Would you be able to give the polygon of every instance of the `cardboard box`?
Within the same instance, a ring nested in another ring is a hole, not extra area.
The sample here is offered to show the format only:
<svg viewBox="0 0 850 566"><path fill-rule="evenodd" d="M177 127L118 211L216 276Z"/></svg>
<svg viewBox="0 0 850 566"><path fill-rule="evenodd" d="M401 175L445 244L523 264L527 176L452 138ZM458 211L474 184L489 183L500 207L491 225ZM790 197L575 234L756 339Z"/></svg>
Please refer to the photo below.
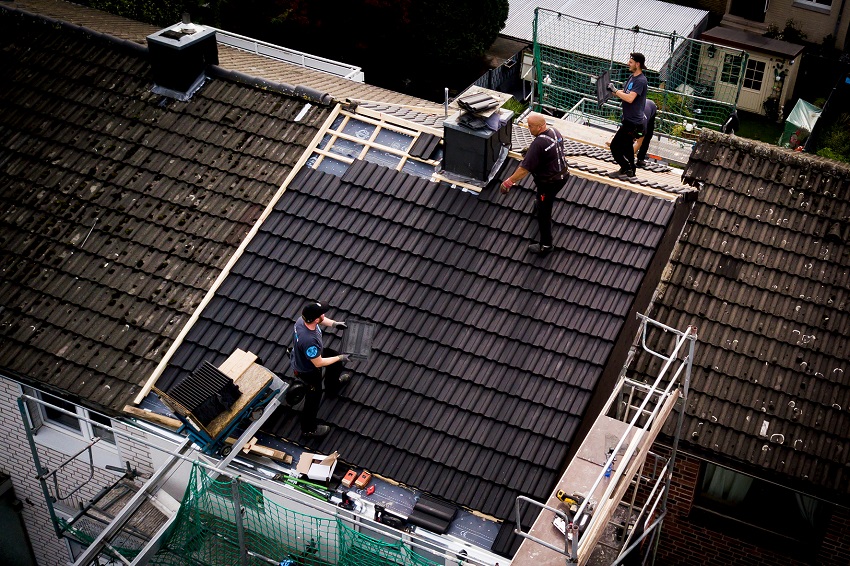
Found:
<svg viewBox="0 0 850 566"><path fill-rule="evenodd" d="M335 468L339 454L335 452L327 456L309 453L303 453L300 458L296 467L296 471L312 480L319 481L329 481Z"/></svg>

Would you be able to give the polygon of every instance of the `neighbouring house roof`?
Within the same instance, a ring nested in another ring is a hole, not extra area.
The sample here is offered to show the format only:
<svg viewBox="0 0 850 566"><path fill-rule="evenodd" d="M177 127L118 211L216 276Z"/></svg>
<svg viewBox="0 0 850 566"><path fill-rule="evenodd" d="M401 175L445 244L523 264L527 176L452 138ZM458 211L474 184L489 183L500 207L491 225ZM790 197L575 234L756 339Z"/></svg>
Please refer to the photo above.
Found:
<svg viewBox="0 0 850 566"><path fill-rule="evenodd" d="M847 309L850 304L850 166L750 141L710 132L702 135L684 174L684 180L701 186L699 197L661 288L662 292L652 316L671 327L697 326L699 336L681 438L684 448L744 472L789 484L810 493L850 502L850 316ZM636 358L631 368L644 377L657 374L658 361L643 355ZM655 336L648 344L655 349L662 347L662 336ZM675 421L671 419L665 433L673 434Z"/></svg>
<svg viewBox="0 0 850 566"><path fill-rule="evenodd" d="M143 384L330 113L329 109L314 102L301 121L294 120L306 101L214 77L187 103L154 96L145 48L113 42L80 29L59 28L36 17L0 8L3 43L0 64L4 85L0 92L0 255L0 371L54 389L63 390L94 406L119 411Z"/></svg>
<svg viewBox="0 0 850 566"><path fill-rule="evenodd" d="M506 197L492 186L478 195L357 159L340 177L307 168L299 172L186 338L156 385L164 390L204 360L219 364L236 347L256 353L273 371L288 372L292 326L308 297L331 304L330 318L376 323L371 359L351 365L356 375L339 398L324 400L319 417L336 427L326 439L301 439L296 416L283 410L263 426L265 431L302 442L319 451L339 451L345 461L482 512L507 520L519 493L545 500L559 477L593 395L626 323L634 318L635 299L647 279L652 289L660 273L647 276L679 204L573 176L555 204L555 253L541 259L528 253L526 247L535 237L530 176ZM340 348L338 332L327 331L326 346Z"/></svg>
<svg viewBox="0 0 850 566"><path fill-rule="evenodd" d="M700 36L701 40L738 48L748 51L755 51L789 59L793 59L802 53L804 46L781 40L770 38L741 29L717 26L708 30Z"/></svg>
<svg viewBox="0 0 850 566"><path fill-rule="evenodd" d="M373 102L395 107L399 107L399 111L406 112L410 109L425 109L430 113L441 113L441 105L415 97L343 78L219 44L219 65L223 68L234 70L275 82L294 85L300 85L331 94L335 98L339 100L346 98ZM18 0L9 4L20 9L72 23L103 33L145 45L145 37L159 30L154 26L61 0Z"/></svg>
<svg viewBox="0 0 850 566"><path fill-rule="evenodd" d="M631 51L643 51L647 58L647 67L658 71L666 62L670 50L659 52L641 43L635 44L633 34L619 33L617 37L620 42L612 56L612 38L609 30L596 26L597 21L614 26L616 9L619 3L619 13L615 24L621 28L648 30L670 34L674 32L681 37L693 37L705 28L709 12L658 0L639 0L628 2L609 0L590 2L583 0L510 0L509 13L504 27L500 33L505 36L529 42L534 42L535 9L548 10L586 21L589 26L569 27L565 19L561 35L550 30L537 40L543 44L605 59L613 57L615 61L626 62ZM557 35L558 41L550 40L553 35Z"/></svg>

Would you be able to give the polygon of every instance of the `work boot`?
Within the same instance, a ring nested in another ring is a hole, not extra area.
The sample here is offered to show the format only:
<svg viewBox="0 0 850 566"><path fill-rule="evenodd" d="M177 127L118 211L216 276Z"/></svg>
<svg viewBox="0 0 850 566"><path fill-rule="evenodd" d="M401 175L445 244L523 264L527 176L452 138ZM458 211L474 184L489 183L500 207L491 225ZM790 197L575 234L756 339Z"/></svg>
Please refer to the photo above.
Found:
<svg viewBox="0 0 850 566"><path fill-rule="evenodd" d="M528 246L528 251L542 257L546 255L553 251L554 247L550 245L548 246L537 244L532 244Z"/></svg>
<svg viewBox="0 0 850 566"><path fill-rule="evenodd" d="M328 425L318 425L314 431L310 432L302 432L302 436L309 438L320 438L325 436L329 433L331 429Z"/></svg>
<svg viewBox="0 0 850 566"><path fill-rule="evenodd" d="M645 160L641 159L636 162L636 166L640 168L644 168L647 166L647 162Z"/></svg>

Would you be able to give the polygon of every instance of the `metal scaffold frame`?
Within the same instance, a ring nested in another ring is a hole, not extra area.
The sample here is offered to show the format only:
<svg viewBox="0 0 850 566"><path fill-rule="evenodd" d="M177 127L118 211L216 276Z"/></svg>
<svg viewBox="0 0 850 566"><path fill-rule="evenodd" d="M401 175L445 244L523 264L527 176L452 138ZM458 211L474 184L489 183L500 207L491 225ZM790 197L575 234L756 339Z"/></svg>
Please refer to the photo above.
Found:
<svg viewBox="0 0 850 566"><path fill-rule="evenodd" d="M653 563L661 526L667 511L667 501L685 410L680 410L676 422L671 453L666 459L651 452L650 448L679 400L686 404L690 384L697 332L693 325L682 332L640 314L639 346L645 352L664 361L654 381L650 384L627 378L624 371L601 413L565 472L562 482L568 493L578 493L578 507L571 513L569 507L557 506L557 499L546 504L519 495L516 501L516 534L526 540L515 558L519 558L525 547L534 552L527 542L543 546L566 557L566 563L587 564L618 507L626 509L617 557L613 564L620 564L631 552L638 551L645 538L650 540L645 552L651 552ZM647 334L651 331L667 333L675 337L670 354L658 353L647 346ZM619 432L616 444L609 447L604 461L595 461L591 454L598 449L599 438ZM528 533L522 530L521 518L525 504L537 507L542 511ZM563 520L563 542L552 540L550 522ZM638 514L632 518L640 489L645 491ZM655 460L650 464L646 461L650 456ZM632 496L625 501L629 488ZM648 465L651 473L645 474Z"/></svg>

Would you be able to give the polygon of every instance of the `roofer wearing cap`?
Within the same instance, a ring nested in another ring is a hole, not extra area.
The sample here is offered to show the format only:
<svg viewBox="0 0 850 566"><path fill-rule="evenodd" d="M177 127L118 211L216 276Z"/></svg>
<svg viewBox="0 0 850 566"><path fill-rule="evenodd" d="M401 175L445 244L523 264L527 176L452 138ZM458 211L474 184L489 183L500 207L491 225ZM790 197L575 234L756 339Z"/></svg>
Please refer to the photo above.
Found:
<svg viewBox="0 0 850 566"><path fill-rule="evenodd" d="M291 354L291 366L295 374L308 387L300 420L302 434L311 437L322 437L330 431L330 426L317 424L317 417L321 401L323 381L326 393L330 396L335 396L341 388L352 376L347 373L343 374L343 362L348 359L349 354L340 354L330 349L323 348L322 332L321 327L346 329L345 322L333 320L324 316L330 308L318 302L311 302L303 308L302 315L294 324L293 346Z"/></svg>
<svg viewBox="0 0 850 566"><path fill-rule="evenodd" d="M542 114L530 113L527 119L528 130L535 136L524 158L513 174L501 184L501 191L504 195L509 192L512 186L524 178L530 173L536 186L536 215L538 223L540 242L528 246L529 251L543 257L553 250L551 218L553 206L557 194L567 182L569 174L564 148L563 136L554 128L548 126Z"/></svg>
<svg viewBox="0 0 850 566"><path fill-rule="evenodd" d="M625 89L618 90L612 82L606 86L616 97L622 100L622 124L610 144L611 153L620 168L615 174L631 177L635 176L635 161L634 144L635 140L643 135L644 121L644 114L647 90L647 80L643 72L645 68L645 58L642 53L631 53L627 65L632 75L625 84Z"/></svg>

